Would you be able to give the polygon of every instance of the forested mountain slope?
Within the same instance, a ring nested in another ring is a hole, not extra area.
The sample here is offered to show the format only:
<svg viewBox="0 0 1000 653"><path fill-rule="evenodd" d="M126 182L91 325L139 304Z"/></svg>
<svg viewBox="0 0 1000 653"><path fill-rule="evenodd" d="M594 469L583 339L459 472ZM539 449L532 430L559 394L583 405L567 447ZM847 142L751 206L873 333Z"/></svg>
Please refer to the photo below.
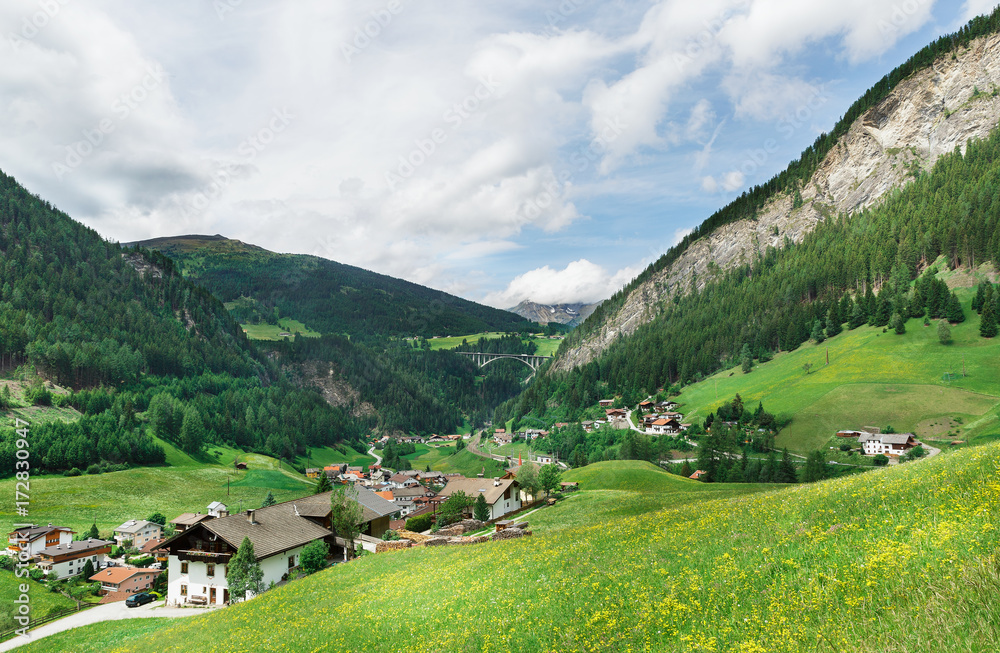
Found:
<svg viewBox="0 0 1000 653"><path fill-rule="evenodd" d="M930 170L938 159L975 138L984 138L996 125L1000 110L1000 35L1000 9L988 17L977 18L959 32L939 39L892 72L856 102L829 134L824 134L779 176L747 192L715 214L613 298L603 303L565 342L553 369L565 371L599 358L619 336L628 336L663 312L669 299L702 288L728 270L744 266L755 267L769 249L799 243L821 222L832 216L864 210L881 202L893 190L910 182L919 171ZM868 269L854 268L849 273L858 278L872 275ZM979 248L966 254L980 258L986 253Z"/></svg>
<svg viewBox="0 0 1000 653"><path fill-rule="evenodd" d="M0 372L14 374L33 387L21 397L0 395L0 414L15 405L59 403L77 408L84 416L74 423L51 422L32 426L31 467L38 471L59 471L101 463L107 465L162 463L165 454L151 435L170 440L192 453L209 441L229 442L240 447L289 457L309 447L360 438L360 427L339 410L328 405L316 391L295 388L257 351L219 301L207 291L183 279L170 260L158 254L125 251L28 192L11 177L0 174ZM12 431L0 424L0 468L12 474L14 445ZM39 384L44 377L75 390L68 397L53 396Z"/></svg>
<svg viewBox="0 0 1000 653"><path fill-rule="evenodd" d="M539 330L538 326L513 313L485 306L416 284L314 256L273 253L262 248L219 236L178 236L139 242L137 246L158 250L175 260L188 278L209 289L224 302L234 302L244 297L254 300L234 307L234 314L240 322L274 321L276 308L281 317L291 317L322 333L355 335L463 335L489 331L516 331Z"/></svg>

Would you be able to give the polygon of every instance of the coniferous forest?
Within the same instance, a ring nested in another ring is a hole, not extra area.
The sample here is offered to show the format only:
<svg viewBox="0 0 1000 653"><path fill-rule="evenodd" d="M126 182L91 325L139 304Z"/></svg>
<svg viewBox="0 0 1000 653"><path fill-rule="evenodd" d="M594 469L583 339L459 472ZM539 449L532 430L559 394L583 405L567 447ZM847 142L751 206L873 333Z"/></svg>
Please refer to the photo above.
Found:
<svg viewBox="0 0 1000 653"><path fill-rule="evenodd" d="M702 291L674 297L657 308L659 315L628 339L615 341L600 358L567 374L545 373L523 395L496 410L496 422L531 414L540 416L557 409L561 418L572 418L606 391L637 399L668 385L691 383L723 368L739 364L745 346L755 360L766 360L776 352L793 350L809 339L826 338L865 324L901 329L908 318L925 316L959 322L966 318L956 297L928 266L943 255L949 267L973 267L987 261L1000 262L1000 131L994 131L988 140L970 143L965 154L957 151L941 158L930 173L921 173L911 184L891 194L877 207L852 216L829 217L799 244L788 242L783 249L769 248L751 263L728 271L721 279L706 286ZM998 292L983 285L979 307L985 322L996 324ZM989 337L994 330L987 324L982 336Z"/></svg>

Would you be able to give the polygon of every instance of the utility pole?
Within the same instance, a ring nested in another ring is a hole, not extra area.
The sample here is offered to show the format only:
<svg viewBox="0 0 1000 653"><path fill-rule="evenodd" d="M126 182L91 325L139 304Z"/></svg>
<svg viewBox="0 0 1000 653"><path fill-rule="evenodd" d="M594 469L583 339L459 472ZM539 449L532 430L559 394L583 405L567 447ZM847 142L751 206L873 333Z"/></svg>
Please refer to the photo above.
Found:
<svg viewBox="0 0 1000 653"><path fill-rule="evenodd" d="M826 365L829 365L830 362L829 357L829 350L827 347L826 352Z"/></svg>

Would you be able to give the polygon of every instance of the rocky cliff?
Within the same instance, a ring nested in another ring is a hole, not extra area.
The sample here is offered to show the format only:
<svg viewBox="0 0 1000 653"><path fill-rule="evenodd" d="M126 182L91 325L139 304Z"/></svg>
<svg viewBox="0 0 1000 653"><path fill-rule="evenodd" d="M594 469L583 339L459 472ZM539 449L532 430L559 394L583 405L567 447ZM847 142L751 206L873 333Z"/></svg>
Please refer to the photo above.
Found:
<svg viewBox="0 0 1000 653"><path fill-rule="evenodd" d="M786 240L799 243L822 219L842 213L852 213L875 204L890 191L909 182L917 169L930 169L940 156L966 144L970 139L984 138L998 125L1000 107L1000 34L975 40L954 58L946 57L901 83L886 99L863 115L825 158L808 183L801 190L802 204L796 209L794 199L786 194L774 199L753 219L725 225L692 245L679 259L631 291L624 303L574 347L560 354L552 369L567 370L595 359L618 335L629 335L656 316L663 302L675 293L702 287L723 271L740 264L750 263L769 246L782 247Z"/></svg>

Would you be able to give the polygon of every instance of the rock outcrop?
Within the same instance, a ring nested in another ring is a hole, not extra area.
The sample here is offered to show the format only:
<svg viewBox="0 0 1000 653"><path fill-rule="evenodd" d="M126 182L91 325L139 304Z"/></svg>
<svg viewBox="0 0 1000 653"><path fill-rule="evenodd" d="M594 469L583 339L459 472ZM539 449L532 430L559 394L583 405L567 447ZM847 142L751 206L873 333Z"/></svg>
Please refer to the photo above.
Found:
<svg viewBox="0 0 1000 653"><path fill-rule="evenodd" d="M952 59L947 56L901 83L885 100L861 116L821 163L809 182L801 190L802 206L793 209L793 197L779 196L761 210L755 220L745 220L726 225L692 244L672 265L668 266L630 292L623 305L575 347L561 355L552 368L566 371L595 359L618 337L630 335L658 314L664 302L674 294L689 292L692 287L701 288L724 270L752 261L769 247L782 247L786 240L799 243L822 219L842 213L849 214L870 207L891 191L911 181L915 169L929 170L942 155L964 147L972 139L986 138L997 125L1000 109L1000 34L978 39Z"/></svg>

